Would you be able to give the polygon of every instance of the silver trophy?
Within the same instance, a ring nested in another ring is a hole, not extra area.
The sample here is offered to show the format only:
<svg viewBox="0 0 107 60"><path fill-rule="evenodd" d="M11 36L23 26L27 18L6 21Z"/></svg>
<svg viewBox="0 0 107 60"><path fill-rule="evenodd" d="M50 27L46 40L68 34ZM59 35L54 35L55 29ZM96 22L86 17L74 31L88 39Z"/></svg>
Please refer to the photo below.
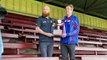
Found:
<svg viewBox="0 0 107 60"><path fill-rule="evenodd" d="M56 29L53 30L53 34L56 35L61 35L62 33L62 29L61 31L60 27L62 24L62 20L55 20L57 21L53 24L56 26Z"/></svg>

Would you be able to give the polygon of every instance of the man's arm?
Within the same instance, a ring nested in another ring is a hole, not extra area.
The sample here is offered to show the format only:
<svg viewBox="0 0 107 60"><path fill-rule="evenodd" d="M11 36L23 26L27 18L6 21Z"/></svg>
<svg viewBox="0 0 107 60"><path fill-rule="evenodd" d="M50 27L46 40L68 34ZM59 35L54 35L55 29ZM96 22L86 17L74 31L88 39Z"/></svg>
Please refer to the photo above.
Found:
<svg viewBox="0 0 107 60"><path fill-rule="evenodd" d="M54 35L52 33L48 33L43 31L44 30L39 29L41 28L37 26L36 29L37 32L41 34L45 35L49 37L52 37Z"/></svg>
<svg viewBox="0 0 107 60"><path fill-rule="evenodd" d="M41 27L42 23L41 19L39 19L41 18L37 19L36 26L35 31L36 29L36 32L47 36L50 37L54 36L53 35L52 33L48 33L43 31L40 27Z"/></svg>
<svg viewBox="0 0 107 60"><path fill-rule="evenodd" d="M74 28L74 31L67 33L67 36L72 36L78 34L80 29L80 24L78 18L76 18L76 19L73 26L74 26L75 30Z"/></svg>

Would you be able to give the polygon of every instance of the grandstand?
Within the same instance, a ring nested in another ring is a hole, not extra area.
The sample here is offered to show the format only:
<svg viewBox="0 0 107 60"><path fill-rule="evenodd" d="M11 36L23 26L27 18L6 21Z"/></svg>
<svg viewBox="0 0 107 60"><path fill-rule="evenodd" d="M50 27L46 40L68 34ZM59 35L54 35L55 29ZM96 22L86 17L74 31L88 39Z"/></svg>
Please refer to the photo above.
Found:
<svg viewBox="0 0 107 60"><path fill-rule="evenodd" d="M2 20L2 23L0 23L0 29L2 30L2 34L4 47L3 59L1 60L24 60L22 59L29 60L60 60L62 56L61 54L60 47L60 42L59 44L60 39L57 35L54 38L55 43L54 46L54 52L53 57L44 57L46 58L40 57L39 48L39 44L38 42L39 38L37 33L36 35L35 26L36 28L35 24L36 20L40 15L41 17L42 12L42 8L45 4L46 5L50 6L51 10L51 17L55 19L63 19L64 14L65 16L65 11L63 7L59 5L56 6L56 5L52 3L54 1L52 1L50 5L49 3L40 1L32 0L1 0L0 2L1 6L5 7L7 10L8 11L8 15ZM79 17L81 25L79 36L79 43L76 48L76 58L79 60L91 60L89 59L98 60L106 60L107 58L107 21L106 17L101 16L101 17L91 15L80 12L74 11L73 15L74 14ZM54 3L58 3L56 0ZM62 3L59 0L60 4Z"/></svg>

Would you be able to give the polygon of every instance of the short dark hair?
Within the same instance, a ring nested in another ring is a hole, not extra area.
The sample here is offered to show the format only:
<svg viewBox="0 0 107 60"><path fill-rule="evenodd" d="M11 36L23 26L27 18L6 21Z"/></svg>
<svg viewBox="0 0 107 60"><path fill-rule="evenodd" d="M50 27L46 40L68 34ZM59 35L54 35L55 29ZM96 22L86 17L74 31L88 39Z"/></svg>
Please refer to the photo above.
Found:
<svg viewBox="0 0 107 60"><path fill-rule="evenodd" d="M67 4L66 7L69 6L74 9L74 6L71 4Z"/></svg>

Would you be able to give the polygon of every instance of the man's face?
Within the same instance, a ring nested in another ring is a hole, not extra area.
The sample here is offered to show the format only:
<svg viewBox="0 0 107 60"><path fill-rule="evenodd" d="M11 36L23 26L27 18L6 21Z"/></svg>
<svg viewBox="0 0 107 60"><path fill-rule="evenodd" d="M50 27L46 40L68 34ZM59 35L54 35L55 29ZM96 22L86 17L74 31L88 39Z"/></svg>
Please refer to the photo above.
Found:
<svg viewBox="0 0 107 60"><path fill-rule="evenodd" d="M72 13L73 10L74 9L69 6L67 6L66 9L66 13L67 15Z"/></svg>
<svg viewBox="0 0 107 60"><path fill-rule="evenodd" d="M46 5L43 9L43 13L42 13L44 17L45 17L49 16L50 12L50 8L47 6Z"/></svg>

